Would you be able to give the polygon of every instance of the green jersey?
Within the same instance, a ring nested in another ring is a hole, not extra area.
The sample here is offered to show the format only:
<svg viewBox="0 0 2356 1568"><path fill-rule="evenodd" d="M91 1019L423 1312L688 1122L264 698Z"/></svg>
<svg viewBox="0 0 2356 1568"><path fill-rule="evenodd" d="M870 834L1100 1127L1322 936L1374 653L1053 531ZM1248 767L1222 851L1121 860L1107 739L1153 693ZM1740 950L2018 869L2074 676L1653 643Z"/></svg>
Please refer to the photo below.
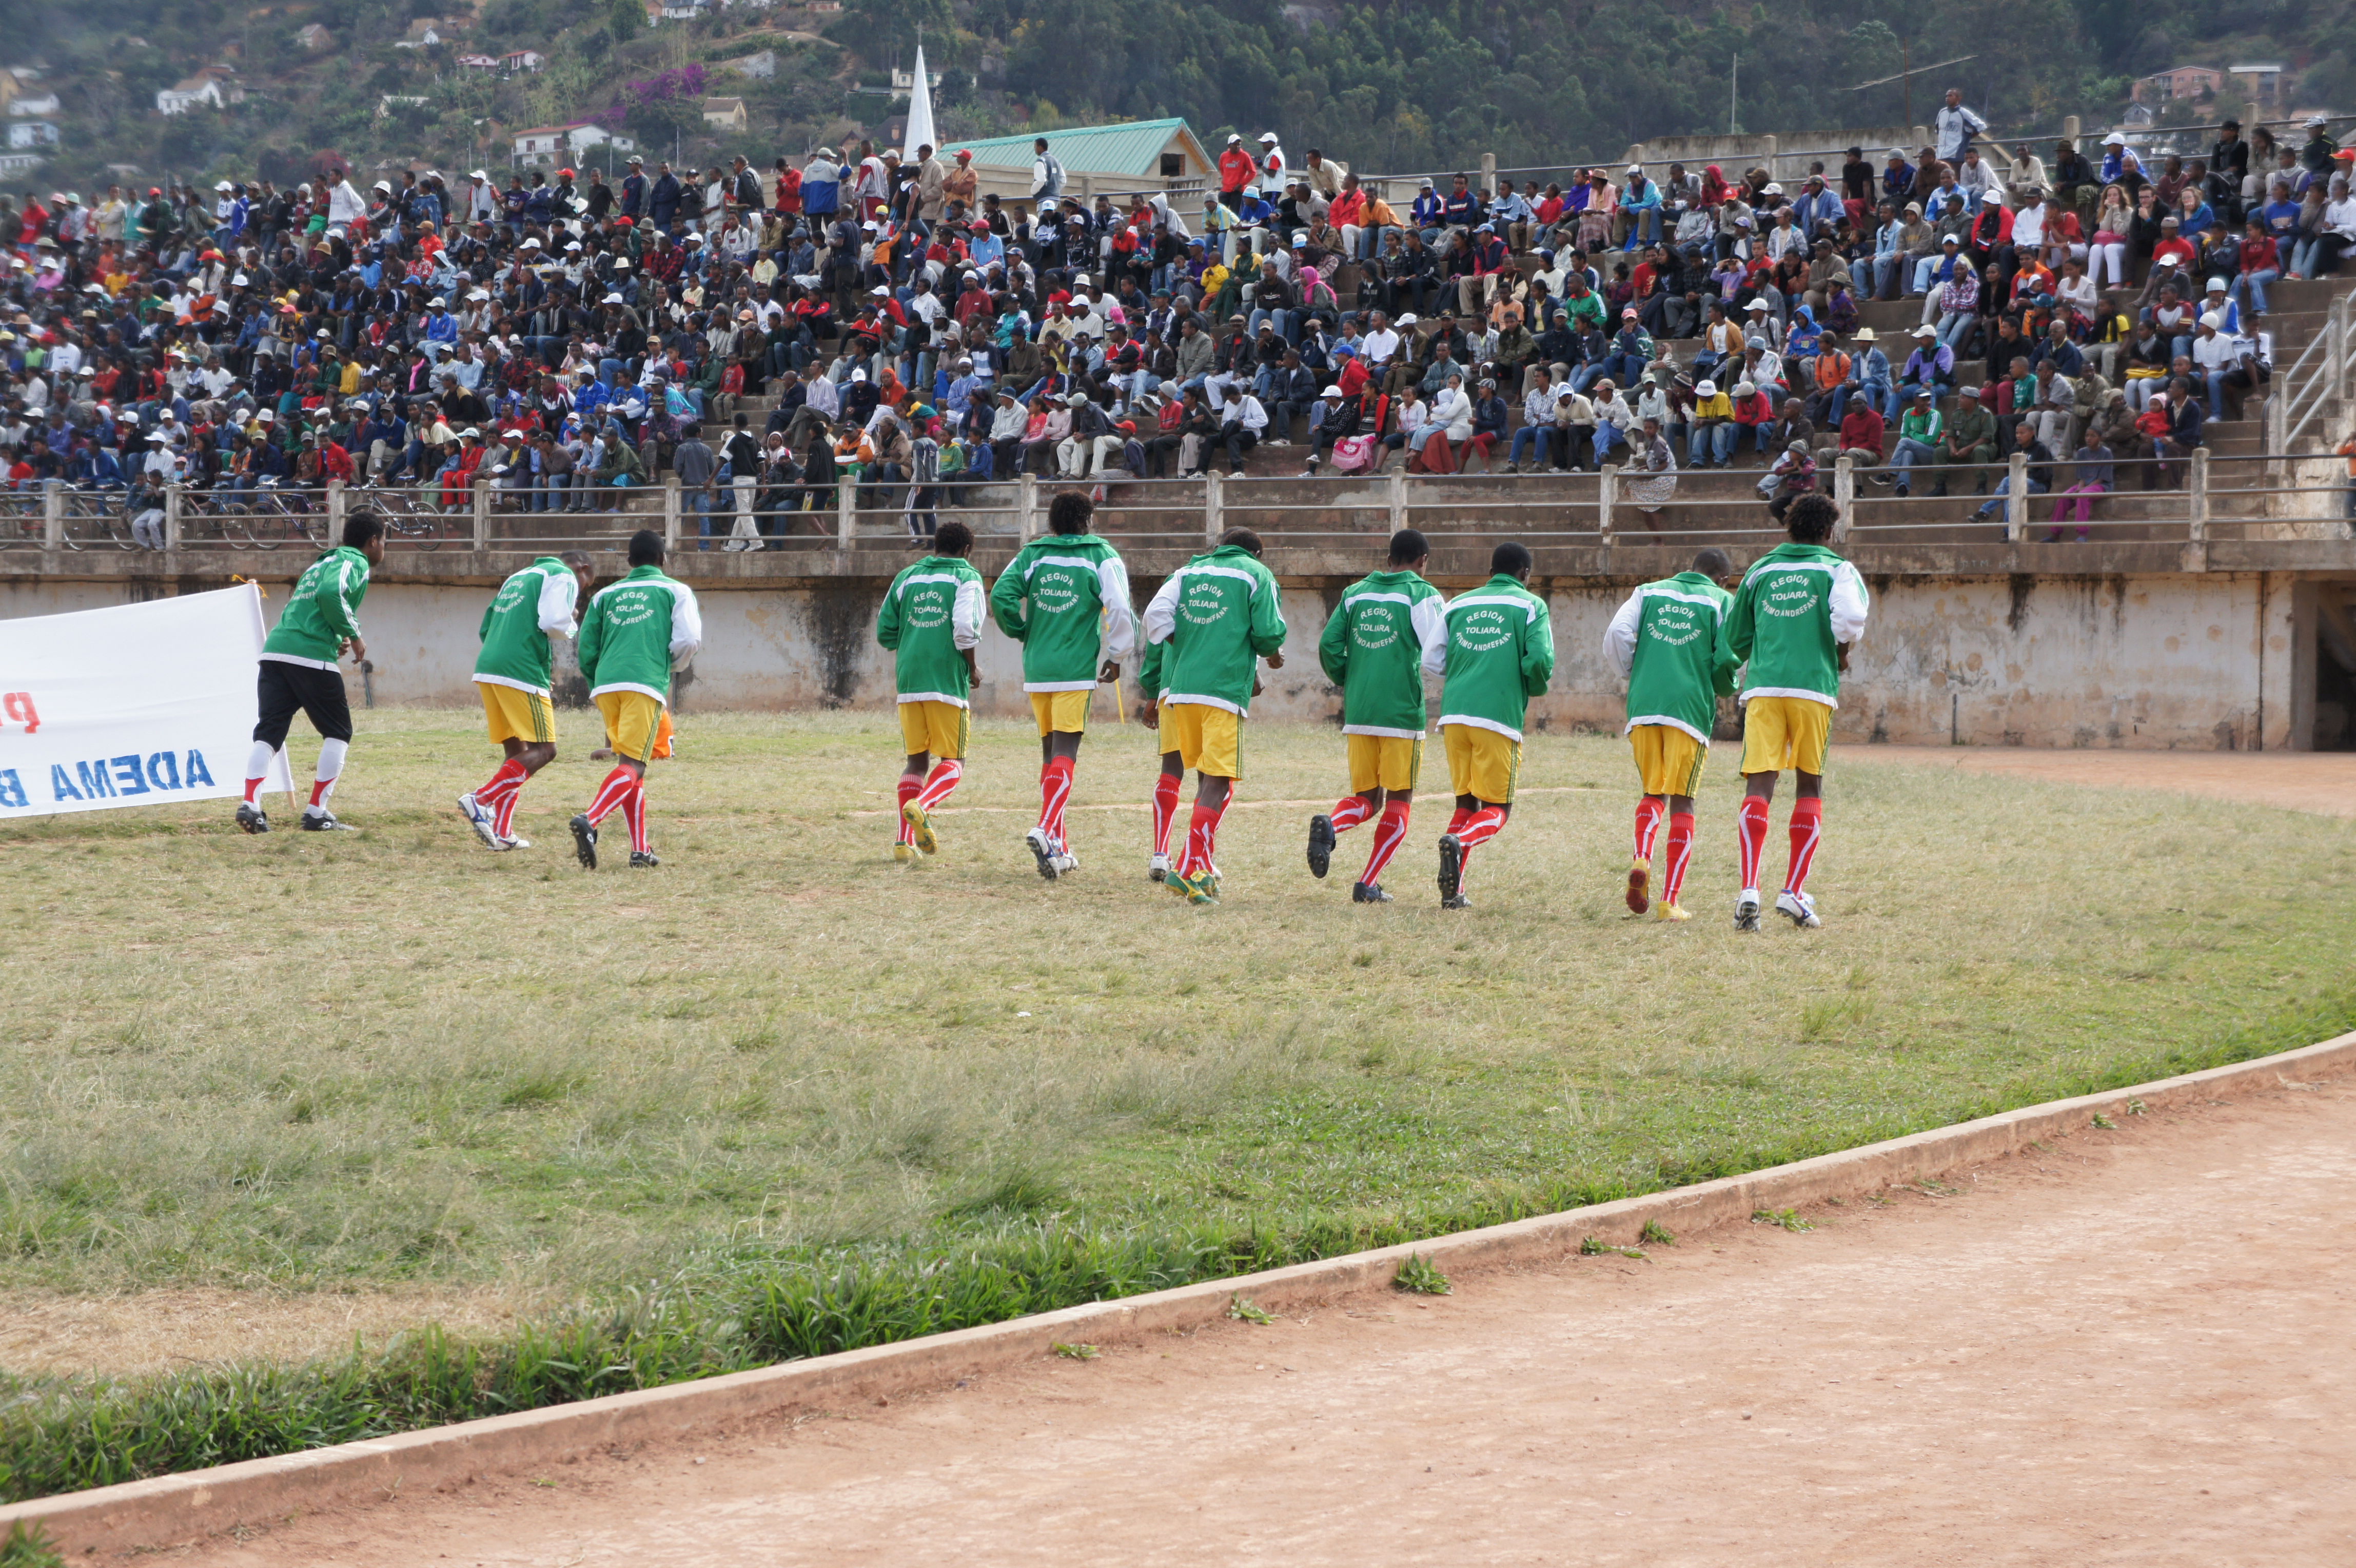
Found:
<svg viewBox="0 0 2356 1568"><path fill-rule="evenodd" d="M1023 645L1024 690L1034 693L1094 689L1103 662L1122 660L1135 647L1135 623L1126 567L1108 541L1090 534L1046 536L1024 546L998 579L990 595L991 612L1001 630Z"/></svg>
<svg viewBox="0 0 2356 1568"><path fill-rule="evenodd" d="M550 695L552 666L551 637L572 637L579 581L573 569L555 557L543 557L509 576L486 609L479 632L481 646L473 679L478 683L508 686L544 695Z"/></svg>
<svg viewBox="0 0 2356 1568"><path fill-rule="evenodd" d="M266 639L261 659L326 670L335 670L343 641L359 636L357 610L367 592L370 564L361 551L344 545L323 554L305 570L294 585L287 606Z"/></svg>
<svg viewBox="0 0 2356 1568"><path fill-rule="evenodd" d="M1248 714L1258 659L1280 650L1287 634L1275 578L1260 560L1239 545L1225 545L1194 559L1165 581L1143 616L1149 649L1140 676L1145 696L1175 704L1196 703Z"/></svg>
<svg viewBox="0 0 2356 1568"><path fill-rule="evenodd" d="M1502 574L1446 604L1447 643L1440 725L1462 725L1496 731L1521 741L1528 698L1546 693L1556 658L1549 612L1545 601L1510 575Z"/></svg>
<svg viewBox="0 0 2356 1568"><path fill-rule="evenodd" d="M934 555L905 567L891 583L879 613L876 634L881 646L894 652L899 703L931 701L969 706L970 672L964 655L979 644L984 600L983 580L968 560Z"/></svg>
<svg viewBox="0 0 2356 1568"><path fill-rule="evenodd" d="M1320 661L1328 678L1344 690L1343 733L1410 738L1422 736L1428 725L1424 674L1442 672L1447 660L1447 631L1440 592L1413 570L1374 573L1345 589L1319 641Z"/></svg>
<svg viewBox="0 0 2356 1568"><path fill-rule="evenodd" d="M1708 746L1715 724L1717 696L1733 693L1734 662L1720 646L1720 633L1732 596L1702 574L1689 571L1639 587L1620 608L1603 635L1603 650L1613 668L1629 682L1624 733L1641 725L1664 725L1679 729Z"/></svg>
<svg viewBox="0 0 2356 1568"><path fill-rule="evenodd" d="M578 662L594 696L609 692L637 692L668 702L671 673L691 660L703 639L699 604L691 589L652 565L640 565L592 596L578 636Z"/></svg>
<svg viewBox="0 0 2356 1568"><path fill-rule="evenodd" d="M1838 648L1855 641L1866 625L1870 601L1856 567L1825 546L1783 542L1751 566L1736 592L1721 633L1722 655L1745 668L1740 701L1761 695L1800 697L1837 708L1840 674Z"/></svg>

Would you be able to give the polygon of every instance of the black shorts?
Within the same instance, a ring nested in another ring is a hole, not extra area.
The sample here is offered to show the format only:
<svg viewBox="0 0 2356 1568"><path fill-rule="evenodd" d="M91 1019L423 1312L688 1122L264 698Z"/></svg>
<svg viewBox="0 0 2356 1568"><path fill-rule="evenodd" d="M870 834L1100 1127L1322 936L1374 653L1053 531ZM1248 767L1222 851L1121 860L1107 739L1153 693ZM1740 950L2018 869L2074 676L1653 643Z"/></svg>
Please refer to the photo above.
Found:
<svg viewBox="0 0 2356 1568"><path fill-rule="evenodd" d="M252 737L277 748L283 747L295 712L302 711L323 738L348 742L354 735L343 677L338 671L318 669L264 659L258 666L258 720Z"/></svg>

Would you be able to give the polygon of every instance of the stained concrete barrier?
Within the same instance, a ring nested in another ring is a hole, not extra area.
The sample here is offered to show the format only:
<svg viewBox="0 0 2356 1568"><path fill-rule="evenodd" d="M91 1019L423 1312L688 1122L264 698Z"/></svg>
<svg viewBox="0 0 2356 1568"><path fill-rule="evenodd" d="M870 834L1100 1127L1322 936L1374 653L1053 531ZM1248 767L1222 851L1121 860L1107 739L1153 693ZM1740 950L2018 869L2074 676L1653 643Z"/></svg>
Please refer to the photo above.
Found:
<svg viewBox="0 0 2356 1568"><path fill-rule="evenodd" d="M1408 1255L1419 1254L1445 1271L1547 1262L1576 1251L1585 1238L1630 1246L1651 1221L1683 1236L1748 1220L1754 1213L1855 1197L2010 1155L2035 1141L2086 1129L2096 1115L2209 1103L2229 1091L2340 1076L2356 1069L2356 1032L2299 1049L2163 1080L2055 1101L1720 1180L1346 1256L687 1383L0 1508L0 1532L18 1523L43 1526L67 1555L159 1550L236 1528L265 1525L305 1510L371 1501L459 1482L477 1474L537 1466L612 1448L669 1439L915 1389L929 1388L1048 1354L1056 1341L1118 1342L1215 1323L1240 1294L1269 1309L1307 1305L1388 1284Z"/></svg>

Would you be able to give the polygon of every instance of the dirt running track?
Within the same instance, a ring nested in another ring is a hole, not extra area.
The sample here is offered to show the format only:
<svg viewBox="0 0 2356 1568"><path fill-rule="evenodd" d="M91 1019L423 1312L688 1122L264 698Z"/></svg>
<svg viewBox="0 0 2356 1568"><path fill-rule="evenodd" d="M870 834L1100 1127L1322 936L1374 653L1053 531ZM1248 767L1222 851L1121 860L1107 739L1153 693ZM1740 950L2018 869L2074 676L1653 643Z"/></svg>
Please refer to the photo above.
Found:
<svg viewBox="0 0 2356 1568"><path fill-rule="evenodd" d="M623 1564L1305 1564L1379 1563L1652 1564L2355 1564L2356 1556L2356 1083L2342 1079L2088 1131L1924 1192L1822 1210L1807 1234L1755 1225L1653 1249L1653 1261L1576 1257L1542 1270L1464 1276L1452 1297L1355 1296L1302 1317L1108 1348L1098 1360L1054 1359L922 1397L579 1463L305 1520L183 1558L216 1565Z"/></svg>
<svg viewBox="0 0 2356 1568"><path fill-rule="evenodd" d="M2356 752L2305 753L2194 752L2097 748L2057 750L1993 747L1944 747L1849 745L1836 750L1836 761L1894 762L2094 787L2137 789L2185 793L2342 817L2356 817Z"/></svg>

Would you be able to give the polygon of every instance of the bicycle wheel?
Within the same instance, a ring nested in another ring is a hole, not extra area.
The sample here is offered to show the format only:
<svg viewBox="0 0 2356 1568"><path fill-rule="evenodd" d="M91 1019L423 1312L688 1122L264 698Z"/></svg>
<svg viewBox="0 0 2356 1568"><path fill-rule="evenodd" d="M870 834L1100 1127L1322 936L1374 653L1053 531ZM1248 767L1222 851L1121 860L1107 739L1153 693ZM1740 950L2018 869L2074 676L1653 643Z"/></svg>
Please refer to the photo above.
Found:
<svg viewBox="0 0 2356 1568"><path fill-rule="evenodd" d="M416 548L426 553L438 549L443 538L444 519L439 512L426 510L412 515L407 521L403 531L411 539Z"/></svg>
<svg viewBox="0 0 2356 1568"><path fill-rule="evenodd" d="M282 521L271 509L268 502L257 499L251 503L232 503L231 510L240 530L252 546L262 551L274 551L283 541L283 532L279 526Z"/></svg>

